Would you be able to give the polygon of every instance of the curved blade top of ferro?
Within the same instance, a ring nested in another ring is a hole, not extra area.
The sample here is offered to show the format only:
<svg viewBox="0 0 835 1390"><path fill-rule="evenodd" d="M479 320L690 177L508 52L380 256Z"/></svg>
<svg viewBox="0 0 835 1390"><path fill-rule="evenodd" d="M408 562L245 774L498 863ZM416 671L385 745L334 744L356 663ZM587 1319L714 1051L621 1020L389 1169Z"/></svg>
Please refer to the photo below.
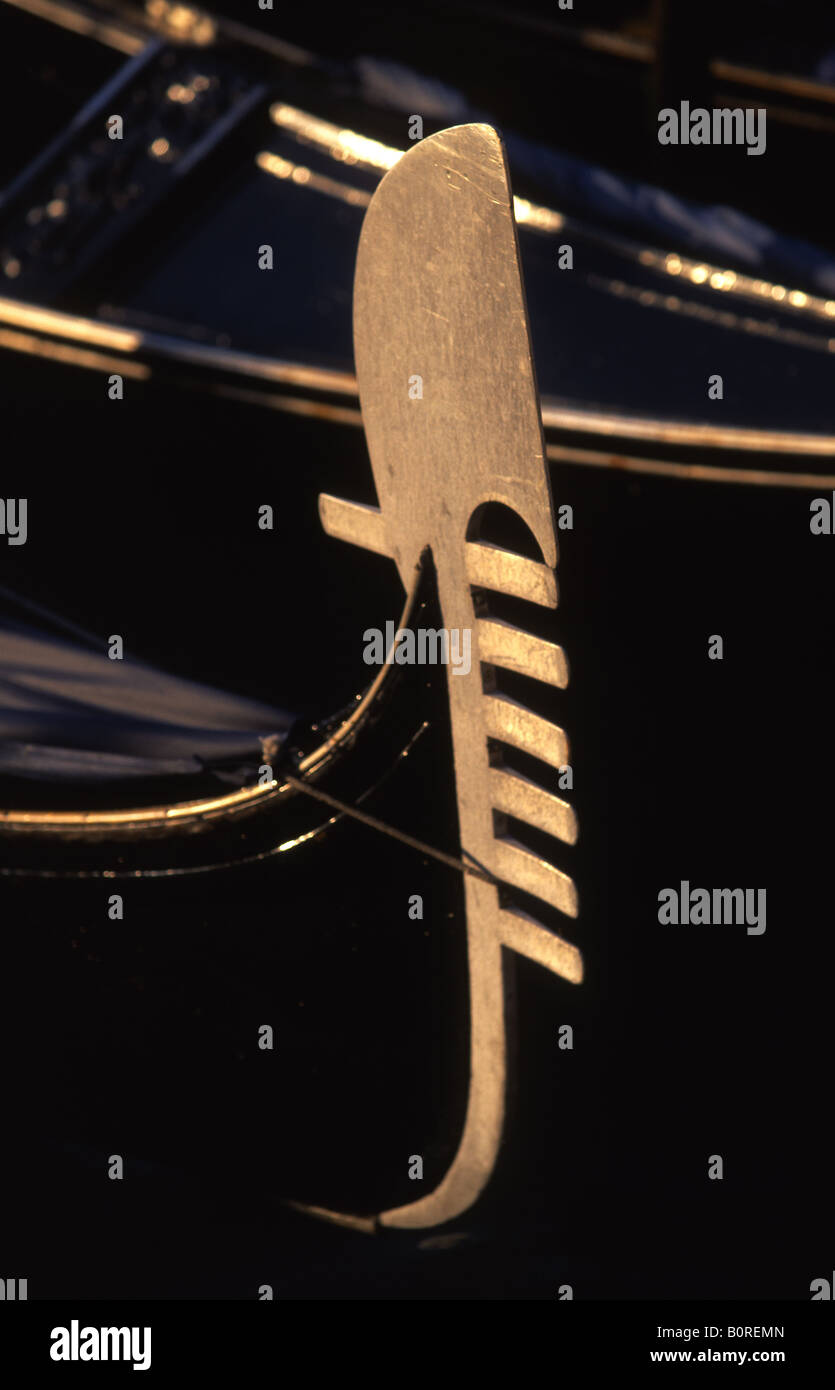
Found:
<svg viewBox="0 0 835 1390"><path fill-rule="evenodd" d="M461 849L495 876L575 918L578 910L574 883L555 867L494 829L494 809L574 843L577 828L572 808L533 781L490 761L487 740L513 745L556 767L568 762L564 731L516 702L484 689L481 665L503 667L564 688L568 679L563 650L510 624L476 616L472 588L503 592L551 607L556 605L554 520L509 182L502 142L492 128L477 123L444 130L413 147L385 176L370 203L361 232L354 287L354 345L362 414L380 507L374 509L327 496L319 498L323 526L329 534L394 558L407 589L425 548L431 548L445 628L472 630L473 658L469 674L447 669ZM421 1228L453 1219L475 1201L493 1172L504 1120L506 1056L502 946L517 951L576 984L583 977L580 951L528 915L502 907L495 884L465 875L470 999L470 1085L465 1123L457 1154L440 1186L418 1201L378 1215L380 1225ZM524 520L539 544L544 564L477 540L479 507L490 501L502 503Z"/></svg>

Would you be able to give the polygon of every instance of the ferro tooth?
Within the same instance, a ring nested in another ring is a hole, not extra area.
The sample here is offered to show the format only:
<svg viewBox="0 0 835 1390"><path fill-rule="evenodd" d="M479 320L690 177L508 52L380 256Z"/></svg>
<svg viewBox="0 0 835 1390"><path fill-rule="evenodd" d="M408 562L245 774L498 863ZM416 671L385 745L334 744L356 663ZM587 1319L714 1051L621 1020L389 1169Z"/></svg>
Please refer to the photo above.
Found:
<svg viewBox="0 0 835 1390"><path fill-rule="evenodd" d="M563 688L568 684L568 664L563 648L535 636L512 624L494 619L479 619L477 625L479 660Z"/></svg>
<svg viewBox="0 0 835 1390"><path fill-rule="evenodd" d="M546 832L570 844L576 843L578 832L575 810L569 804L520 774L499 768L490 768L491 805L497 810L503 812Z"/></svg>
<svg viewBox="0 0 835 1390"><path fill-rule="evenodd" d="M543 966L574 984L581 984L584 972L582 954L577 948L546 928L534 918L518 909L503 909L500 914L499 927L503 944Z"/></svg>
<svg viewBox="0 0 835 1390"><path fill-rule="evenodd" d="M578 900L576 888L572 879L547 861L542 859L509 837L497 837L495 843L494 872L501 878L523 891L539 898L571 917L578 916Z"/></svg>
<svg viewBox="0 0 835 1390"><path fill-rule="evenodd" d="M569 748L567 736L560 727L536 714L521 704L505 696L489 694L484 696L485 727L487 735L505 742L556 767L568 764Z"/></svg>
<svg viewBox="0 0 835 1390"><path fill-rule="evenodd" d="M319 494L319 512L324 531L329 535L383 555L391 557L391 553L386 536L383 514L379 508L353 502L326 494Z"/></svg>
<svg viewBox="0 0 835 1390"><path fill-rule="evenodd" d="M547 566L496 546L482 542L467 542L465 551L468 579L471 584L524 599L551 608L557 606L557 583L554 571Z"/></svg>

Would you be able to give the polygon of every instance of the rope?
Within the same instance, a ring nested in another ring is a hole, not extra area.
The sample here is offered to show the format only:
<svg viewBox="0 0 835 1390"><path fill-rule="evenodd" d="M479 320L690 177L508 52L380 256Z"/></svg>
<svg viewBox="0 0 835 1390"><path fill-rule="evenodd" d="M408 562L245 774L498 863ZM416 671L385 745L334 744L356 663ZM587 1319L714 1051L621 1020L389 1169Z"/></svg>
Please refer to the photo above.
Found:
<svg viewBox="0 0 835 1390"><path fill-rule="evenodd" d="M98 869L56 870L36 868L0 867L0 878L97 879L117 880L128 879L181 877L242 867L268 859L318 835L326 826L320 825L312 830L264 851L234 859L199 865L127 870ZM473 861L471 865L391 826L351 805L282 771L279 779L297 790L350 818L358 821L463 874L468 874L498 886L500 882L470 855L463 851ZM426 727L423 723L400 752L397 761L407 756ZM379 788L394 768L390 768L376 783L361 794L362 801Z"/></svg>
<svg viewBox="0 0 835 1390"><path fill-rule="evenodd" d="M475 861L476 868L407 834L319 789L314 788L298 779L285 773L281 778L295 789L382 833L405 844L423 854L434 858L447 866L498 886L499 881Z"/></svg>

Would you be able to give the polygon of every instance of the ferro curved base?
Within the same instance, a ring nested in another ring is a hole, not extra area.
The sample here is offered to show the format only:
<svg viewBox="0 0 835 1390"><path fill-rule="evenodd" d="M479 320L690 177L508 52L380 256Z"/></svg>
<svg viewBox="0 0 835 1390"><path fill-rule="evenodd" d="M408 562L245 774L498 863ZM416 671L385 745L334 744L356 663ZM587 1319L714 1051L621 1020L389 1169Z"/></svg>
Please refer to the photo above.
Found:
<svg viewBox="0 0 835 1390"><path fill-rule="evenodd" d="M447 671L461 853L490 872L493 883L467 876L465 886L470 997L470 1078L466 1116L457 1155L441 1184L425 1197L377 1216L382 1227L417 1228L448 1222L473 1204L492 1175L505 1123L506 1050L502 947L520 952L574 983L583 978L580 952L540 922L501 903L496 881L539 898L569 917L577 917L577 893L570 877L505 833L507 815L573 844L577 833L573 809L544 786L504 766L500 749L509 744L556 768L567 762L568 744L563 729L495 689L494 669L506 669L551 686L565 687L569 668L563 648L489 615L489 593L503 593L551 608L557 604L555 526L504 148L492 128L475 124L441 132L417 144L382 180L366 212L358 251L354 292L354 344L362 414L380 507L363 506L325 495L319 500L323 527L329 534L395 559L405 587L427 549L434 562L445 630L471 633L473 650L469 671ZM480 540L480 523L488 503L510 509L525 522L540 549L540 562Z"/></svg>

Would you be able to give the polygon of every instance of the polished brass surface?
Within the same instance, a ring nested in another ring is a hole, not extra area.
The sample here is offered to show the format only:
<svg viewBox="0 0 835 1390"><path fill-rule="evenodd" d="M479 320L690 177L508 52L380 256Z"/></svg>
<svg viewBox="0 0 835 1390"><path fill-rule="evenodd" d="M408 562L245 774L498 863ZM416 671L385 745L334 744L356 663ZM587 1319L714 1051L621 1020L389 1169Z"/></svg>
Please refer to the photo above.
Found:
<svg viewBox="0 0 835 1390"><path fill-rule="evenodd" d="M576 816L572 806L521 774L493 766L490 773L490 791L493 808L516 818L539 826L550 834L571 844L576 842L578 832Z"/></svg>
<svg viewBox="0 0 835 1390"><path fill-rule="evenodd" d="M518 702L507 697L492 694L485 696L484 711L485 727L487 734L556 767L566 764L568 760L568 741L563 729L529 710Z"/></svg>
<svg viewBox="0 0 835 1390"><path fill-rule="evenodd" d="M447 673L461 856L573 918L578 912L577 890L569 876L504 833L493 812L503 812L572 841L577 835L572 809L536 785L496 765L498 751L488 740L504 740L562 760L568 755L565 734L542 716L484 687L482 666L508 668L540 682L564 687L569 671L563 649L514 625L477 614L473 588L502 592L548 607L556 605L556 536L510 188L502 143L486 125L467 125L426 138L392 167L376 191L362 226L354 289L354 344L360 400L380 510L322 497L322 524L331 534L393 557L406 588L427 549L434 561L443 624L472 634L473 656L470 672ZM506 1084L506 1048L502 949L510 947L576 984L583 977L580 952L530 916L504 908L496 885L468 875L465 881L470 997L470 1082L466 1117L457 1155L441 1184L426 1197L378 1217L383 1226L422 1227L450 1220L474 1203L493 1171L503 1128ZM542 552L539 563L480 541L477 532L485 503L501 503L523 519Z"/></svg>
<svg viewBox="0 0 835 1390"><path fill-rule="evenodd" d="M523 631L511 624L501 621L480 619L477 624L479 653L481 661L563 688L568 685L568 666L565 654L559 646Z"/></svg>
<svg viewBox="0 0 835 1390"><path fill-rule="evenodd" d="M620 234L568 218L556 210L514 196L513 207L516 223L544 233L562 234L568 226L627 259L711 291L753 301L768 301L799 312L805 318L835 319L835 300L778 284L765 279L700 261L675 252L665 253L657 248L644 246ZM315 147L343 166L359 166L379 172L387 172L403 157L404 151L368 138L282 102L272 105L271 116L275 124L302 144ZM834 89L822 88L833 99Z"/></svg>
<svg viewBox="0 0 835 1390"><path fill-rule="evenodd" d="M466 545L465 555L469 582L473 585L519 597L550 607L557 607L557 586L555 572L548 567L494 545L481 542L471 542Z"/></svg>
<svg viewBox="0 0 835 1390"><path fill-rule="evenodd" d="M30 331L17 339L9 336L4 345L15 350L33 351L34 334L42 335L43 355L50 355L49 337L67 342L69 352L59 359L80 367L101 367L75 348L90 345L128 354L193 366L270 386L356 398L357 382L353 373L278 359L134 327L125 327L0 296L0 324ZM618 414L560 402L542 397L542 421L547 430L704 449L835 459L835 434L764 429ZM611 468L700 481L729 481L743 484L835 489L835 474L735 468L713 463L697 464L635 458L618 451L605 455ZM279 397L242 390L237 397L262 405L325 414L330 408L321 401ZM600 459L581 448L572 449L549 443L548 456L567 458L580 465L600 466ZM330 417L346 424L360 425L360 412L330 409ZM217 393L232 395L235 388L217 385ZM127 369L125 357L112 361L124 373Z"/></svg>

